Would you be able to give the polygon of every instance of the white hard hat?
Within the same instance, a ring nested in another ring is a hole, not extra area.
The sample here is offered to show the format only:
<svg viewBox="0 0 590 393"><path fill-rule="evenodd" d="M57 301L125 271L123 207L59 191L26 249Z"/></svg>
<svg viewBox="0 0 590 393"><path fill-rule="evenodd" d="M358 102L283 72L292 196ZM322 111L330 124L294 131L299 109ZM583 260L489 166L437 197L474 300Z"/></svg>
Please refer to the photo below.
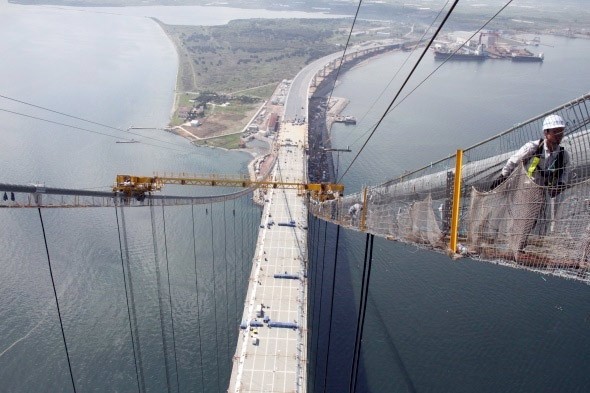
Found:
<svg viewBox="0 0 590 393"><path fill-rule="evenodd" d="M565 128L565 123L563 119L558 115L549 115L544 119L543 126L543 130L558 128Z"/></svg>

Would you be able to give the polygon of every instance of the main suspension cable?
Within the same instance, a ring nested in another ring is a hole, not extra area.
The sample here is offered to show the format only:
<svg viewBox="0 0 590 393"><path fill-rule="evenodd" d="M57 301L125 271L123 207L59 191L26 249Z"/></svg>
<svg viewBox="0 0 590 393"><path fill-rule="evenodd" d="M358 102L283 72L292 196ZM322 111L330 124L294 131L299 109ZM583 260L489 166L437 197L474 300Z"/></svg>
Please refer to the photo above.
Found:
<svg viewBox="0 0 590 393"><path fill-rule="evenodd" d="M332 97L333 92L335 88L342 65L347 51L357 18L362 4L362 0L359 1L356 12L351 27L343 53L339 63L333 85L330 91L329 98L327 102L328 106Z"/></svg>
<svg viewBox="0 0 590 393"><path fill-rule="evenodd" d="M32 107L43 110L63 116L99 126L116 131L123 132L132 135L179 147L184 148L184 146L171 142L152 137L147 136L124 129L112 126L102 123L90 120L80 117L72 115L45 107L20 100L3 95L0 94L0 98L1 98L15 102ZM17 111L13 113L18 114Z"/></svg>
<svg viewBox="0 0 590 393"><path fill-rule="evenodd" d="M502 7L477 30L466 40L459 46L446 58L431 72L419 83L411 90L394 106L389 109L387 113L388 113L395 109L402 103L423 84L446 63L473 38L482 30L504 10L507 6L511 4L513 0L510 0Z"/></svg>
<svg viewBox="0 0 590 393"><path fill-rule="evenodd" d="M438 19L448 4L450 0L446 0L448 1L444 4L430 24L424 31L417 44L415 44L412 50L404 60L387 84L381 91L378 97L374 100L370 106L365 112L363 116L359 119L358 123L362 123L365 118L371 111L396 78L401 71L423 41L427 34ZM363 133L351 143L349 143L345 140L342 145L354 145L367 134ZM349 136L352 134L348 134Z"/></svg>
<svg viewBox="0 0 590 393"><path fill-rule="evenodd" d="M422 53L412 69L399 89L395 96L390 103L388 107L379 120L373 128L369 136L364 143L338 181L341 182L342 178L346 175L349 170L366 146L378 128L385 118L388 112L393 105L400 94L410 79L440 31L452 13L457 4L459 0L455 0L453 4L445 16L442 22L437 29L424 49Z"/></svg>
<svg viewBox="0 0 590 393"><path fill-rule="evenodd" d="M0 108L0 112L1 111L37 120L45 122L78 130L111 138L116 139L120 139L120 137L115 135L103 133L103 132L92 130L85 128L67 124L43 118L14 111L6 109ZM186 154L193 154L195 153L187 150L183 150L175 149L170 147L162 146L150 143L142 142L141 143L146 145L169 150L178 152ZM154 139L155 138L145 137L140 134L136 134L139 136L150 139Z"/></svg>
<svg viewBox="0 0 590 393"><path fill-rule="evenodd" d="M400 105L421 86L435 73L444 65L460 50L474 37L490 23L506 8L511 4L513 0L510 0L505 4L462 44L458 47L431 72L423 79L396 104L394 106L390 105L384 114L386 115L390 113ZM369 138L370 139L383 118L383 116L376 125L368 129L370 130L363 134L359 139L365 136L370 131L372 131ZM352 161L351 163L340 179L343 177L352 165ZM366 146L368 139L361 149L361 150ZM357 142L357 138L353 144ZM429 44L426 48L427 48L431 45ZM358 153L355 159L358 157Z"/></svg>

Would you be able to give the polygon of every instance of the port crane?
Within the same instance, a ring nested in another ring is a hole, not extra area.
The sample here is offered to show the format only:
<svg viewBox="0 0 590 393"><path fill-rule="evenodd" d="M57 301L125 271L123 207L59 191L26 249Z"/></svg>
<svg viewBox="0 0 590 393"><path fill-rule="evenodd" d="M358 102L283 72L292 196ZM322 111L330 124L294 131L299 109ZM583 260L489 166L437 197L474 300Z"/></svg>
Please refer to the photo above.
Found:
<svg viewBox="0 0 590 393"><path fill-rule="evenodd" d="M119 193L130 198L143 199L146 193L150 193L160 191L165 184L203 186L255 188L296 189L300 195L308 195L313 199L320 201L330 200L335 199L343 195L344 188L344 184L328 183L300 183L296 182L256 181L252 180L247 177L210 175L198 176L187 176L183 175L173 176L145 176L123 175L117 175L113 190L115 193Z"/></svg>

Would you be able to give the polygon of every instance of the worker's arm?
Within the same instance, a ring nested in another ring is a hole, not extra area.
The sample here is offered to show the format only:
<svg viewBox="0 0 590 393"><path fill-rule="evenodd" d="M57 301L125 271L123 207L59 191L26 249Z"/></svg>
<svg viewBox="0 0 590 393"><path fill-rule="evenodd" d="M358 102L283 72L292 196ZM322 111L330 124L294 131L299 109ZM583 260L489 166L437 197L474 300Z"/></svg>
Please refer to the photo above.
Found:
<svg viewBox="0 0 590 393"><path fill-rule="evenodd" d="M516 153L509 158L507 162L503 168L501 173L502 177L507 178L520 163L526 160L535 154L535 152L539 145L539 141L531 141L522 146Z"/></svg>
<svg viewBox="0 0 590 393"><path fill-rule="evenodd" d="M493 190L505 181L506 179L521 162L526 160L532 156L538 148L539 142L537 141L531 141L522 146L518 151L509 158L502 170L500 176L495 179L491 184L489 191Z"/></svg>

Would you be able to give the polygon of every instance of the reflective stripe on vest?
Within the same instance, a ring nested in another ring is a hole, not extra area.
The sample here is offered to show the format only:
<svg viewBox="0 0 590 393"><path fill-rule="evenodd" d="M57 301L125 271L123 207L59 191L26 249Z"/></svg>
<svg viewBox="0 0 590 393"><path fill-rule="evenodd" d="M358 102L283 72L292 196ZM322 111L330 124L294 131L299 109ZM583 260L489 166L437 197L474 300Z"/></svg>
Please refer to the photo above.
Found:
<svg viewBox="0 0 590 393"><path fill-rule="evenodd" d="M533 175L540 161L540 156L543 152L543 148L544 140L540 140L537 148L535 152L535 154L531 160L529 167L527 171L527 174L529 178L533 179Z"/></svg>
<svg viewBox="0 0 590 393"><path fill-rule="evenodd" d="M528 177L532 179L533 178L533 174L537 167L540 161L540 157L539 156L535 156L532 160L527 171L527 173Z"/></svg>

